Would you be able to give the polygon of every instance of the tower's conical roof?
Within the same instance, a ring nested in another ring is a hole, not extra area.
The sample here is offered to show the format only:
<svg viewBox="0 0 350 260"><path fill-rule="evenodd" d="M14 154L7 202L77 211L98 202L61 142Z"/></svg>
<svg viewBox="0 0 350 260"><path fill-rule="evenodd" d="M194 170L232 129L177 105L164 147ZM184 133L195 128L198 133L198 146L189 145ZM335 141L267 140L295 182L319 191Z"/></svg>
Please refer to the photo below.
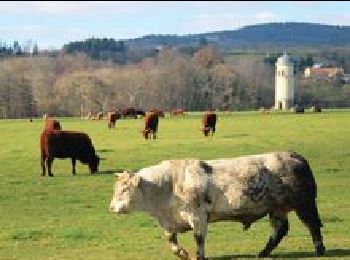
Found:
<svg viewBox="0 0 350 260"><path fill-rule="evenodd" d="M276 65L284 66L293 64L291 60L290 55L289 57L286 53L286 51L282 56L277 59Z"/></svg>

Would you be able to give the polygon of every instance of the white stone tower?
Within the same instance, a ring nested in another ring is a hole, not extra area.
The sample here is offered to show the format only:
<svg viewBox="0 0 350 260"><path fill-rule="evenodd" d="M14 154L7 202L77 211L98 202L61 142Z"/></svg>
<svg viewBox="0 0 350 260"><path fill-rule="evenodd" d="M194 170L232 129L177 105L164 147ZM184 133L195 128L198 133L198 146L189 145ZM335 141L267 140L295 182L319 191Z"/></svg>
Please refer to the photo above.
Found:
<svg viewBox="0 0 350 260"><path fill-rule="evenodd" d="M285 53L280 57L278 58L276 63L275 90L275 109L279 109L279 110L291 108L294 104L294 66L289 56Z"/></svg>

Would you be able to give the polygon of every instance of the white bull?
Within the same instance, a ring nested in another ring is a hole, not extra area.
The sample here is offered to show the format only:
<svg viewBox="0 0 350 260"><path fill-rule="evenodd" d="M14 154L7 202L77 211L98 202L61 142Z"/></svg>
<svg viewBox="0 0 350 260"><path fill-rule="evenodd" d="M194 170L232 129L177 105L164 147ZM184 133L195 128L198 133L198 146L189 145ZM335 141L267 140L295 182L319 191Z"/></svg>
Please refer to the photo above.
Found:
<svg viewBox="0 0 350 260"><path fill-rule="evenodd" d="M188 253L177 243L177 233L181 233L192 229L197 245L197 259L205 259L204 243L207 231L207 223L224 220L240 221L247 230L253 222L269 214L271 224L273 231L265 247L260 251L259 256L264 257L268 256L286 234L289 228L287 213L293 210L310 231L317 255L323 255L325 251L320 228L322 226L319 216L316 203L316 184L308 163L302 156L292 152L276 152L265 154L226 159L209 160L205 161L192 159L164 161L157 165L145 168L136 173L129 173L125 172L118 175L113 198L110 204L110 211L117 213L128 213L132 211L142 211L147 212L157 219L161 227L165 229L173 253L182 258L188 258Z"/></svg>

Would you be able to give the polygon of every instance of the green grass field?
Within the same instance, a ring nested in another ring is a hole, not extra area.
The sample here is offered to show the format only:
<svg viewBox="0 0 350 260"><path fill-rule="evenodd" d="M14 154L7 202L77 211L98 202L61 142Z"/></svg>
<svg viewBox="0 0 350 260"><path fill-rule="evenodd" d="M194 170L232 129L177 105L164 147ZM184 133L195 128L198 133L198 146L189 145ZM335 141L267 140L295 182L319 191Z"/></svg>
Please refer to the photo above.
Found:
<svg viewBox="0 0 350 260"><path fill-rule="evenodd" d="M166 118L160 120L158 140L144 141L139 131L143 123L142 119L131 119L119 121L115 130L108 130L106 121L85 121L74 118L59 118L63 129L84 131L89 134L99 155L106 159L101 161L99 174L90 175L87 166L77 163L77 175L72 177L70 160L55 160L53 166L54 178L40 177L40 161L39 138L44 122L38 118L31 123L27 120L0 120L0 259L175 259L156 221L148 215L141 213L118 216L107 212L115 180L114 171L136 170L159 162L166 159L189 158L211 159L261 153L277 150L293 150L302 154L310 161L318 186L318 206L324 226L322 230L327 251L326 258L350 259L350 110L326 110L319 114L308 112L304 114L278 113L263 115L258 112L236 112L229 115L219 114L215 138L205 139L200 131L201 125L201 113L192 113L186 117ZM270 233L269 220L265 218L253 224L249 230L244 232L240 223L233 222L210 223L206 245L207 258L217 260L251 258L264 246ZM274 257L284 259L311 258L315 254L308 231L297 218L295 214L290 213L290 232L273 253ZM192 231L179 236L179 242L188 249L192 257L196 254Z"/></svg>

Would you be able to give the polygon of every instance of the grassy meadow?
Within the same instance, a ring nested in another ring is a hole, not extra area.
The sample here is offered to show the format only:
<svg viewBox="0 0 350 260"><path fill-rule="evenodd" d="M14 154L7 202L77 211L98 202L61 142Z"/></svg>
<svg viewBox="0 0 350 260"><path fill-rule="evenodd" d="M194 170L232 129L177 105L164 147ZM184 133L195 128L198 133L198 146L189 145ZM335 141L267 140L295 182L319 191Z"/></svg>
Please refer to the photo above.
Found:
<svg viewBox="0 0 350 260"><path fill-rule="evenodd" d="M273 113L266 115L255 112L235 112L228 115L218 114L217 132L213 139L203 137L201 131L201 113L191 113L184 117L160 118L158 139L145 141L139 131L144 123L142 119L117 121L116 129L108 130L106 121L91 121L74 118L59 118L63 129L84 131L89 134L99 156L104 158L98 174L90 175L87 166L77 162L77 175L72 177L70 160L55 160L53 164L54 178L40 176L40 162L39 137L43 127L43 119L36 119L31 123L27 120L0 120L0 259L145 259L150 260L175 259L161 229L153 218L143 213L118 216L107 212L115 179L114 172L125 170L136 170L159 162L166 159L189 158L211 159L261 153L277 150L293 150L302 154L310 161L318 186L318 207L324 226L322 230L327 251L326 258L350 259L350 110L325 110L319 113L294 114L290 112ZM252 258L265 244L271 231L267 217L257 222L247 231L243 231L242 225L236 222L223 222L210 224L206 241L206 253L208 258L218 260ZM273 253L272 257L284 259L313 258L314 250L308 231L294 214L290 213L290 231ZM195 257L195 243L191 232L179 235L179 242Z"/></svg>

